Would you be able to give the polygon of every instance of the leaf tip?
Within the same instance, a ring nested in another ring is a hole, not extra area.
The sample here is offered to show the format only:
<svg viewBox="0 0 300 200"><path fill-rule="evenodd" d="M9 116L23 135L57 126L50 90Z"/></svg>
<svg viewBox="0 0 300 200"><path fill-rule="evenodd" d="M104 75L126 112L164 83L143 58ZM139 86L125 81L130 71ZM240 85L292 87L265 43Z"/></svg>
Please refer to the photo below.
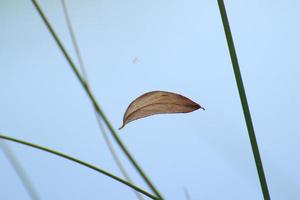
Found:
<svg viewBox="0 0 300 200"><path fill-rule="evenodd" d="M125 126L124 122L120 128L119 126L119 130L120 130Z"/></svg>

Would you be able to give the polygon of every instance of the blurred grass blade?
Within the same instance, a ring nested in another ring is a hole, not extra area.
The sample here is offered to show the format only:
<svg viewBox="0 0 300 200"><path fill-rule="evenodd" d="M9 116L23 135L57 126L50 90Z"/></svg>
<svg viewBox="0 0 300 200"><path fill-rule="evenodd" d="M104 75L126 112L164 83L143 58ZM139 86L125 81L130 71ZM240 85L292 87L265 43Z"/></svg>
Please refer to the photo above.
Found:
<svg viewBox="0 0 300 200"><path fill-rule="evenodd" d="M78 164L86 167L98 172L119 182L124 184L133 189L147 196L152 199L156 200L159 199L146 191L122 179L104 170L90 164L83 161L70 156L54 150L35 144L25 141L14 138L1 134L0 135L0 139L4 139L10 141L24 145L50 153L74 162Z"/></svg>
<svg viewBox="0 0 300 200"><path fill-rule="evenodd" d="M88 84L88 78L86 70L81 54L73 28L70 17L68 12L67 7L65 0L61 0L62 5L63 9L63 11L66 21L69 33L71 38L72 44L74 48L77 57L78 63L79 61L79 66L82 73L82 76L85 82Z"/></svg>
<svg viewBox="0 0 300 200"><path fill-rule="evenodd" d="M250 140L254 157L259 178L263 195L265 200L269 200L271 198L270 197L266 180L262 163L257 143L253 125L250 112L244 87L241 75L234 45L228 20L225 7L223 0L218 0L218 3L221 16L226 37L232 64L239 93L245 119Z"/></svg>
<svg viewBox="0 0 300 200"><path fill-rule="evenodd" d="M100 128L105 141L110 151L115 162L125 179L127 181L130 183L134 184L134 183L127 172L122 164L120 159L118 157L112 144L109 139L108 135L107 135L105 130L103 126L99 115L95 112L96 118L97 118L98 124ZM144 200L143 196L139 193L137 191L133 190L136 196L139 200Z"/></svg>
<svg viewBox="0 0 300 200"><path fill-rule="evenodd" d="M17 175L21 181L25 189L32 200L38 200L40 199L38 194L35 189L27 174L21 165L21 164L10 148L4 141L0 141L0 147L3 151L8 160L14 169Z"/></svg>
<svg viewBox="0 0 300 200"><path fill-rule="evenodd" d="M90 89L90 86L87 73L86 70L77 41L70 18L65 0L61 0L63 11L66 21L72 42L79 64L82 74L82 76L88 88ZM94 109L94 113L99 127L105 142L117 166L126 180L131 183L133 183L129 175L122 164L107 134L100 118L100 117ZM137 191L133 190L136 196L139 200L144 200L143 196L139 193Z"/></svg>
<svg viewBox="0 0 300 200"><path fill-rule="evenodd" d="M65 49L63 45L50 24L45 15L35 0L31 0L35 8L45 24L47 28L62 52L76 76L91 101L97 113L100 115L116 142L137 171L147 184L150 188L159 198L159 199L163 199L160 193L159 192L146 175L127 149L119 137L104 113L101 109L94 96L87 85L84 80L81 76L75 65Z"/></svg>
<svg viewBox="0 0 300 200"><path fill-rule="evenodd" d="M184 187L183 189L184 191L185 199L187 200L191 200L191 199L188 189Z"/></svg>

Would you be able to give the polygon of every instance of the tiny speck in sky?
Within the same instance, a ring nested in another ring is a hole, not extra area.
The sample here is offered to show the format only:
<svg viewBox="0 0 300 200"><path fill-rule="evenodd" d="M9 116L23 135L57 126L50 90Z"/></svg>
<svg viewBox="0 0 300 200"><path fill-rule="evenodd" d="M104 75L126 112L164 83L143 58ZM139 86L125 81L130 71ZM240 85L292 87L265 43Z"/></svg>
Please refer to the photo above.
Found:
<svg viewBox="0 0 300 200"><path fill-rule="evenodd" d="M140 62L138 57L134 57L132 61L133 64L138 64Z"/></svg>

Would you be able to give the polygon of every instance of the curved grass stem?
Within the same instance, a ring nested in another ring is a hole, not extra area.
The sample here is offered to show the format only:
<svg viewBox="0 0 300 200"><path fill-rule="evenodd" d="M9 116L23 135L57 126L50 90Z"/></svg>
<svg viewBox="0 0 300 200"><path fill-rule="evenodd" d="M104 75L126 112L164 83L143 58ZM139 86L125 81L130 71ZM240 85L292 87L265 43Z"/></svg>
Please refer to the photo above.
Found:
<svg viewBox="0 0 300 200"><path fill-rule="evenodd" d="M37 11L41 17L47 28L53 37L69 64L88 96L92 103L96 111L101 117L108 128L111 134L116 142L137 171L147 184L150 188L157 196L159 199L163 199L163 198L159 192L149 179L135 160L121 140L114 129L104 113L101 109L94 96L77 69L75 65L64 47L62 43L54 31L52 27L41 9L37 3L36 0L32 0L32 2Z"/></svg>
<svg viewBox="0 0 300 200"><path fill-rule="evenodd" d="M78 159L62 153L55 150L50 149L42 146L25 141L14 138L1 134L0 133L0 138L3 139L17 143L21 144L37 149L50 153L69 160L91 169L100 173L117 181L147 196L152 199L157 200L158 198L149 193L142 189L118 177L106 171L95 166Z"/></svg>

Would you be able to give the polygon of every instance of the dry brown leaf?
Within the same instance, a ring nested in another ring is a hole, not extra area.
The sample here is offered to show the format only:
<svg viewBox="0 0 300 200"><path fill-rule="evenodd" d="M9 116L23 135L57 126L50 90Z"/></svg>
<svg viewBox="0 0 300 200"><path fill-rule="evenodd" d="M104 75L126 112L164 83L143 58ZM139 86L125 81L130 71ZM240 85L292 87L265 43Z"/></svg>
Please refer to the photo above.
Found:
<svg viewBox="0 0 300 200"><path fill-rule="evenodd" d="M123 125L119 129L123 128L126 124L132 121L149 116L157 114L172 113L186 113L191 112L200 108L204 109L198 104L189 99L188 98L176 93L161 91L153 91L144 94L139 97L132 102L128 107L124 115L123 120Z"/></svg>

